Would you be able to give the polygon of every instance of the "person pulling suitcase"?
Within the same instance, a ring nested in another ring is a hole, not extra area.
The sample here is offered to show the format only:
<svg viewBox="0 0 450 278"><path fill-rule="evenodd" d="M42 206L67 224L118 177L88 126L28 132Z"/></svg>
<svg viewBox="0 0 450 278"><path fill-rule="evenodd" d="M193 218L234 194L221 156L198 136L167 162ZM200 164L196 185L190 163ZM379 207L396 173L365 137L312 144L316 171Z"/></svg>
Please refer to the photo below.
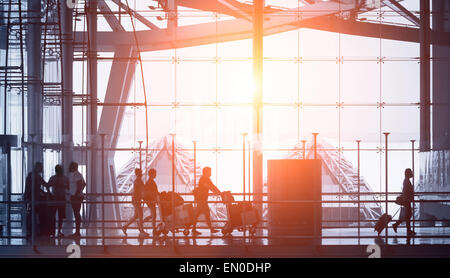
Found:
<svg viewBox="0 0 450 278"><path fill-rule="evenodd" d="M399 219L391 226L396 233L399 225L404 221L406 222L407 234L409 236L414 236L416 233L411 229L410 220L412 216L412 208L411 204L414 199L414 188L410 180L413 176L413 172L410 168L406 168L404 173L405 177L403 183L402 194L397 198L397 202L401 205L403 210L404 210L404 214L401 213Z"/></svg>

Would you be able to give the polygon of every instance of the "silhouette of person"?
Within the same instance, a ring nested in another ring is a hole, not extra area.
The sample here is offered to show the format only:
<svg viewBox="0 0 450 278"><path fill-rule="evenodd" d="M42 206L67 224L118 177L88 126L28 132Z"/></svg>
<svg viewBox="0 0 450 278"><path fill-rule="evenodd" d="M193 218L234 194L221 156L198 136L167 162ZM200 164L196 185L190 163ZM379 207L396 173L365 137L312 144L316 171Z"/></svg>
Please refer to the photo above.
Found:
<svg viewBox="0 0 450 278"><path fill-rule="evenodd" d="M27 220L27 235L30 236L32 231L32 211L35 210L35 220L39 219L39 223L44 223L45 213L45 204L42 202L45 200L46 192L42 189L43 186L47 187L47 184L41 175L43 171L43 164L40 162L36 162L34 166L33 171L28 174L26 178L25 185L24 199L26 203L28 212ZM38 234L42 234L43 228L45 228L39 225L37 231ZM34 188L34 202L35 202L33 207L33 186ZM34 222L37 223L37 221Z"/></svg>
<svg viewBox="0 0 450 278"><path fill-rule="evenodd" d="M157 171L153 168L151 168L148 173L149 174L149 178L145 184L143 196L143 198L149 209L150 209L151 215L147 216L144 220L144 222L151 218L152 220L152 225L153 229L155 229L156 223L156 203L158 199L159 194L156 182L154 180L156 177Z"/></svg>
<svg viewBox="0 0 450 278"><path fill-rule="evenodd" d="M210 179L211 173L211 167L204 167L202 176L200 177L198 187L194 191L194 197L197 204L196 212L194 222L194 227L192 231L193 235L200 235L201 233L196 229L197 221L200 215L204 214L206 218L206 221L212 233L217 233L219 230L213 229L210 218L210 211L208 203L209 190L218 195L221 195L221 191L214 185Z"/></svg>
<svg viewBox="0 0 450 278"><path fill-rule="evenodd" d="M136 168L135 171L136 178L134 182L133 188L132 199L132 203L134 207L134 214L126 224L122 228L123 233L127 236L127 230L130 225L134 222L136 222L140 233L139 237L146 236L150 236L143 230L142 210L141 203L143 195L144 187L145 186L142 180L142 171L140 168Z"/></svg>
<svg viewBox="0 0 450 278"><path fill-rule="evenodd" d="M69 172L68 176L69 180L69 187L70 199L75 221L76 228L75 233L70 236L73 237L80 237L81 217L80 210L81 212L81 205L84 199L83 192L84 188L86 187L86 183L82 175L78 170L78 163L72 161L69 166Z"/></svg>
<svg viewBox="0 0 450 278"><path fill-rule="evenodd" d="M412 208L411 203L413 202L414 198L414 188L410 181L410 180L413 176L413 172L410 168L406 168L404 173L405 177L403 183L402 193L403 201L403 206L405 211L404 218L400 217L392 226L394 231L397 232L397 227L404 221L406 222L407 234L408 236L412 236L415 235L415 232L411 230L410 224L410 220L412 215Z"/></svg>
<svg viewBox="0 0 450 278"><path fill-rule="evenodd" d="M63 166L59 164L55 166L55 175L49 178L48 185L52 190L52 194L54 202L53 207L51 218L52 216L52 223L56 222L55 221L56 215L57 212L58 218L58 237L62 237L65 235L61 232L63 221L66 215L66 193L69 188L70 181L68 177L64 175Z"/></svg>

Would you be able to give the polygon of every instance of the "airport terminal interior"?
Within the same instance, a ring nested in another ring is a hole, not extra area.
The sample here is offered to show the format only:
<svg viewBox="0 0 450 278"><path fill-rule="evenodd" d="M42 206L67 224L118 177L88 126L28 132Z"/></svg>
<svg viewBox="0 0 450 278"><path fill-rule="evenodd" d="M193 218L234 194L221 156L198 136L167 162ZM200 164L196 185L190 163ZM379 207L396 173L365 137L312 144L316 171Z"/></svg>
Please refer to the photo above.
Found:
<svg viewBox="0 0 450 278"><path fill-rule="evenodd" d="M67 257L75 249L84 257L368 257L374 249L386 257L449 257L450 249L450 1L429 0L0 0L0 257Z"/></svg>

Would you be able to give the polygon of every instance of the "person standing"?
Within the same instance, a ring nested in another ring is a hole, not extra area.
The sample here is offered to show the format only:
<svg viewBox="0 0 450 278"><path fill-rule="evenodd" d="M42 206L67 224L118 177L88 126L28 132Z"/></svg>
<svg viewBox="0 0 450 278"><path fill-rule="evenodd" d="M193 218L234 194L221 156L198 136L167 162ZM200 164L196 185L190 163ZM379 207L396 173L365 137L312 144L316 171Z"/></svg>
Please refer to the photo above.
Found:
<svg viewBox="0 0 450 278"><path fill-rule="evenodd" d="M150 235L144 231L143 226L142 212L142 208L141 204L143 195L144 188L144 184L142 180L142 171L140 168L136 168L135 171L136 178L134 182L133 189L132 198L132 202L134 209L134 214L126 224L122 228L123 233L127 236L127 229L132 223L136 222L140 233L139 237L148 236Z"/></svg>
<svg viewBox="0 0 450 278"><path fill-rule="evenodd" d="M47 188L47 184L41 175L43 171L43 164L40 162L36 162L34 166L33 171L28 174L26 178L25 185L24 199L26 203L28 212L27 219L27 235L31 237L32 227L32 211L35 210L35 220L39 220L39 224L36 230L38 235L42 235L45 227L41 226L45 221L45 204L44 204L46 193L43 189L43 186ZM32 203L34 198L34 204ZM33 187L34 189L34 195L33 192ZM37 221L34 222L37 223Z"/></svg>
<svg viewBox="0 0 450 278"><path fill-rule="evenodd" d="M70 200L75 220L76 228L76 232L70 236L73 237L80 237L81 217L80 210L81 212L81 205L84 199L83 191L86 186L86 183L82 175L78 170L78 163L72 161L69 166L69 172L68 176L69 180Z"/></svg>
<svg viewBox="0 0 450 278"><path fill-rule="evenodd" d="M58 164L55 167L55 174L50 178L48 182L48 186L52 189L53 202L52 206L52 223L55 223L56 213L58 217L58 237L63 237L64 235L61 230L62 230L62 225L66 215L66 193L69 188L70 181L68 177L64 175L64 171L62 166ZM52 232L54 233L54 228Z"/></svg>
<svg viewBox="0 0 450 278"><path fill-rule="evenodd" d="M196 212L194 222L194 227L192 231L193 235L200 235L201 233L196 229L197 221L200 215L204 214L206 218L206 221L212 233L217 233L219 230L213 229L210 218L210 211L208 203L209 190L218 195L221 195L221 191L213 184L210 178L211 174L211 167L204 167L203 170L201 178L200 176L198 187L194 191L194 197L197 204Z"/></svg>
<svg viewBox="0 0 450 278"><path fill-rule="evenodd" d="M407 168L404 173L405 177L403 182L402 195L402 204L404 211L405 209L404 217L400 217L399 220L394 223L392 227L395 232L397 232L397 229L400 224L404 221L406 222L407 234L408 236L412 236L415 235L415 232L411 230L410 224L410 220L412 216L412 208L411 204L414 200L414 188L410 181L410 180L413 176L413 171L409 168Z"/></svg>
<svg viewBox="0 0 450 278"><path fill-rule="evenodd" d="M149 178L145 184L143 195L143 198L149 209L150 209L151 215L147 216L144 220L144 222L151 218L152 220L152 225L153 229L155 229L156 223L156 203L158 199L159 192L158 191L157 185L154 179L156 178L157 173L156 169L152 168L151 168L148 173L149 174Z"/></svg>

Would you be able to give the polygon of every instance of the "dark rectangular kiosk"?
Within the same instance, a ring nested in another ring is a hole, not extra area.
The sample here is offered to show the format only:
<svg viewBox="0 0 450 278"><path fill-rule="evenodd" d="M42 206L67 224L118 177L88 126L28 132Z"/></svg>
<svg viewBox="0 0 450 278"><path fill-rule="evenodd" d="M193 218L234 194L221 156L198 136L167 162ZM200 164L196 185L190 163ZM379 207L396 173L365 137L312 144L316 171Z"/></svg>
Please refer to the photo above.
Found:
<svg viewBox="0 0 450 278"><path fill-rule="evenodd" d="M294 243L304 245L316 245L320 244L322 212L321 198L322 194L321 160L300 159L286 159L282 160L268 160L268 213L269 219L268 224L269 236L273 238L272 243Z"/></svg>

